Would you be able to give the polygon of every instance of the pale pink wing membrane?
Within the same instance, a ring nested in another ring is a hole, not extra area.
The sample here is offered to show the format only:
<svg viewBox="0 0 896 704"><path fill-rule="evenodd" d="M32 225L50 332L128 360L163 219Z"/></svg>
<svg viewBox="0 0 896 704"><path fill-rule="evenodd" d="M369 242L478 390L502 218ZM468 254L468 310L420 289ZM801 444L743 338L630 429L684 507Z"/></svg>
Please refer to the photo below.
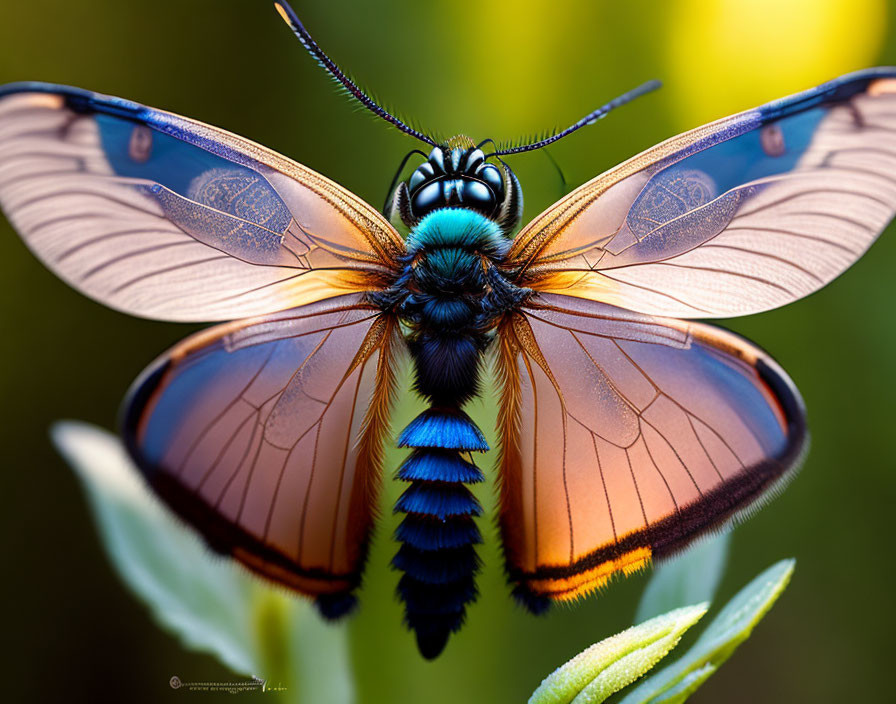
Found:
<svg viewBox="0 0 896 704"><path fill-rule="evenodd" d="M659 145L578 189L535 221L519 237L515 255L526 264L523 276L533 288L597 300L651 314L681 317L725 317L771 309L806 296L835 278L863 254L896 212L896 97L891 82L879 81L850 99L764 122L762 108L709 125Z"/></svg>
<svg viewBox="0 0 896 704"><path fill-rule="evenodd" d="M203 124L124 101L128 120L111 112L117 101L65 88L72 93L16 92L0 97L0 205L30 248L53 270L74 287L110 306L136 315L173 320L222 320L268 313L352 291L373 288L393 264L402 242L390 225L369 206L325 178L251 142ZM76 111L70 103L75 99L96 101Z"/></svg>
<svg viewBox="0 0 896 704"><path fill-rule="evenodd" d="M310 594L343 591L356 584L363 557L379 480L379 446L385 429L367 421L371 400L383 401L376 382L386 383L380 357L392 334L391 324L352 295L251 321L213 328L179 344L146 374L133 393L127 433L150 483L216 547L233 554L258 571Z"/></svg>
<svg viewBox="0 0 896 704"><path fill-rule="evenodd" d="M516 351L502 357L505 368L505 403L515 407L519 425L518 442L504 445L502 530L513 574L536 590L562 599L598 585L608 574L588 572L606 563L613 571L624 566L612 562L630 554L635 562L680 548L698 535L749 505L794 466L805 442L801 402L787 376L761 351L739 338L709 326L657 319L564 296L540 295L512 325Z"/></svg>

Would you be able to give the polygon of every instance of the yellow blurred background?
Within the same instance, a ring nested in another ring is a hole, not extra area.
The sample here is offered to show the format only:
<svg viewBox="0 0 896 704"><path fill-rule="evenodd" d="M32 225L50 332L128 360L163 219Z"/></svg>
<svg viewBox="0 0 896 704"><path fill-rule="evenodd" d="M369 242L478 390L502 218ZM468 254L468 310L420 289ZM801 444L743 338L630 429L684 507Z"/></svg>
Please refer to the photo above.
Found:
<svg viewBox="0 0 896 704"><path fill-rule="evenodd" d="M612 97L652 77L666 87L550 148L572 186L672 134L863 67L896 63L896 6L883 0L675 0L665 2L402 0L305 0L295 7L324 50L383 101L431 131L503 140L567 125ZM895 232L892 227L852 270L818 294L781 310L725 323L772 352L793 377L807 401L814 444L804 470L782 496L737 530L720 602L768 564L787 556L798 558L793 586L743 649L691 700L697 702L885 701L892 697L891 660L894 620L891 517L896 493L893 430L896 420ZM76 480L48 444L47 427L66 416L114 427L117 404L142 367L194 327L135 320L106 309L67 288L34 260L5 221L0 221L0 436L3 509L0 520L3 573L5 695L12 701L156 701L172 695L167 679L174 673L195 680L229 677L212 658L189 652L154 625L145 609L119 585L103 554ZM0 82L31 79L65 83L129 98L216 124L276 149L335 179L379 207L400 157L417 145L341 97L264 0L156 0L152 2L34 0L0 6ZM599 595L536 620L511 605L492 529L482 553L487 563L467 626L434 664L420 660L392 593L398 577L388 569L395 485L391 480L362 593L362 609L349 626L359 702L523 702L545 674L586 646L630 624L646 575L618 582ZM510 161L524 187L529 218L562 195L562 182L547 156L533 152ZM481 419L495 415L490 400L474 409ZM395 428L414 411L409 401L398 410ZM493 506L489 485L481 496Z"/></svg>

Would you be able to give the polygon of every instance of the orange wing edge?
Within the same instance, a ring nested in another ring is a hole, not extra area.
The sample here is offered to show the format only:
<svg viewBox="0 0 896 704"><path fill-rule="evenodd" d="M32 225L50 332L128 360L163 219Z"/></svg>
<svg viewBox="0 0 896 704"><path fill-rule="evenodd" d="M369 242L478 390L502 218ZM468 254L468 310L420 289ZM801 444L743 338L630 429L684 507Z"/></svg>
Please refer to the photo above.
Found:
<svg viewBox="0 0 896 704"><path fill-rule="evenodd" d="M377 517L376 507L382 478L383 446L389 427L389 416L396 392L395 372L398 323L392 316L381 315L368 332L346 375L368 361L378 349L374 392L363 418L358 443L357 475L364 478L363 510L355 513L365 519L364 531L366 535L355 570L339 573L301 567L286 555L220 515L215 510L168 475L145 461L139 449L139 439L146 414L142 412L165 387L169 371L179 352L186 353L196 345L207 344L210 340L204 332L186 340L168 356L163 356L147 368L135 382L123 406L120 428L128 452L153 490L175 514L189 526L202 526L202 536L209 549L224 556L231 557L257 576L315 599L319 611L326 617L341 617L354 606L353 590L359 586L366 562L371 532ZM239 323L219 327L223 335Z"/></svg>
<svg viewBox="0 0 896 704"><path fill-rule="evenodd" d="M701 537L724 530L729 524L745 520L780 493L798 472L810 445L803 401L790 380L773 359L766 355L743 360L751 364L780 406L791 441L784 455L749 467L738 476L704 495L700 500L659 521L620 537L617 542L603 545L570 564L560 565L540 564L534 571L521 568L514 556L512 546L519 531L522 512L516 501L521 473L520 444L521 385L518 359L525 367L537 363L553 379L524 315L515 313L499 325L499 343L495 361L501 404L498 418L500 510L499 521L506 572L515 600L532 613L544 613L554 601L567 602L582 598L603 587L617 574L629 575L648 568L651 563L675 556ZM738 336L723 330L704 326L689 325L691 332L717 347L739 356Z"/></svg>

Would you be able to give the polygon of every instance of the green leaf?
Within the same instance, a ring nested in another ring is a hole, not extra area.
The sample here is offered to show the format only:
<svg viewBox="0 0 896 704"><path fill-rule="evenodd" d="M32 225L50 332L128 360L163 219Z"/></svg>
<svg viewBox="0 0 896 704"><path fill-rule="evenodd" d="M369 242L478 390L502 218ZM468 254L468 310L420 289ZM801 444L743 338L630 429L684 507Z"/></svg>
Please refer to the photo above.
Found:
<svg viewBox="0 0 896 704"><path fill-rule="evenodd" d="M106 549L120 576L151 610L159 623L180 636L186 646L214 653L227 667L245 674L259 673L259 663L252 649L251 612L247 607L252 595L252 585L229 561L211 558L196 536L173 520L144 487L117 436L82 423L66 422L55 425L52 430L53 441L83 482Z"/></svg>
<svg viewBox="0 0 896 704"><path fill-rule="evenodd" d="M625 696L619 704L677 704L683 701L748 638L754 628L772 606L788 584L795 566L795 560L783 560L769 568L753 580L736 595L712 621L690 650L677 661L652 675Z"/></svg>
<svg viewBox="0 0 896 704"><path fill-rule="evenodd" d="M714 596L725 569L730 543L730 532L727 531L699 542L677 557L658 566L645 589L636 612L634 622L638 623L676 608L705 601L710 602Z"/></svg>
<svg viewBox="0 0 896 704"><path fill-rule="evenodd" d="M229 668L241 674L259 676L271 686L284 686L280 701L345 703L353 701L353 686L346 652L345 629L324 625L308 603L271 588L234 563L210 552L192 530L181 522L150 493L117 437L92 425L68 421L52 426L54 444L73 467L84 486L105 548L119 576L146 605L161 626L180 637L186 647L212 653ZM176 673L188 680L188 673Z"/></svg>
<svg viewBox="0 0 896 704"><path fill-rule="evenodd" d="M653 704L680 704L686 700L709 676L715 672L717 668L712 664L708 664L703 667L689 673L676 685L665 691L652 700Z"/></svg>
<svg viewBox="0 0 896 704"><path fill-rule="evenodd" d="M676 645L684 632L700 619L707 610L707 603L678 609L621 632L590 647L556 670L545 679L529 699L529 704L598 704L648 671Z"/></svg>

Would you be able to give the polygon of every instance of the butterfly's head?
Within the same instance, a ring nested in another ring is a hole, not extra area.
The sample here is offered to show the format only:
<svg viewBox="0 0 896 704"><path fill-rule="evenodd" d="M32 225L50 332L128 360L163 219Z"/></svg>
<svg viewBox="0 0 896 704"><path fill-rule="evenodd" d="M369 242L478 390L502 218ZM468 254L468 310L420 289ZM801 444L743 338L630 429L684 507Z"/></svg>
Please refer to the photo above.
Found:
<svg viewBox="0 0 896 704"><path fill-rule="evenodd" d="M473 210L498 223L507 235L518 225L522 212L522 192L519 182L509 167L504 163L495 164L490 162L480 147L467 138L455 138L443 145L435 146L422 164L415 169L408 180L400 183L393 193L392 202L406 225L411 228L426 215L440 208L459 207Z"/></svg>
<svg viewBox="0 0 896 704"><path fill-rule="evenodd" d="M278 0L275 4L277 11L319 65L356 100L366 108L404 133L432 147L429 156L415 149L406 156L393 179L383 211L390 221L396 210L407 227L414 228L421 218L437 209L454 206L473 210L495 222L506 237L517 228L522 215L522 194L518 179L500 157L540 149L553 143L585 126L593 124L612 110L660 86L658 81L650 81L618 97L587 115L569 127L545 137L501 149L491 138L477 145L467 137L455 137L441 144L433 137L407 123L381 106L368 95L330 59L310 35L294 11L285 0ZM411 154L420 154L427 160L415 170L408 181L399 183L398 179ZM488 156L480 148L489 141L496 149ZM489 158L495 158L501 166L488 162Z"/></svg>

